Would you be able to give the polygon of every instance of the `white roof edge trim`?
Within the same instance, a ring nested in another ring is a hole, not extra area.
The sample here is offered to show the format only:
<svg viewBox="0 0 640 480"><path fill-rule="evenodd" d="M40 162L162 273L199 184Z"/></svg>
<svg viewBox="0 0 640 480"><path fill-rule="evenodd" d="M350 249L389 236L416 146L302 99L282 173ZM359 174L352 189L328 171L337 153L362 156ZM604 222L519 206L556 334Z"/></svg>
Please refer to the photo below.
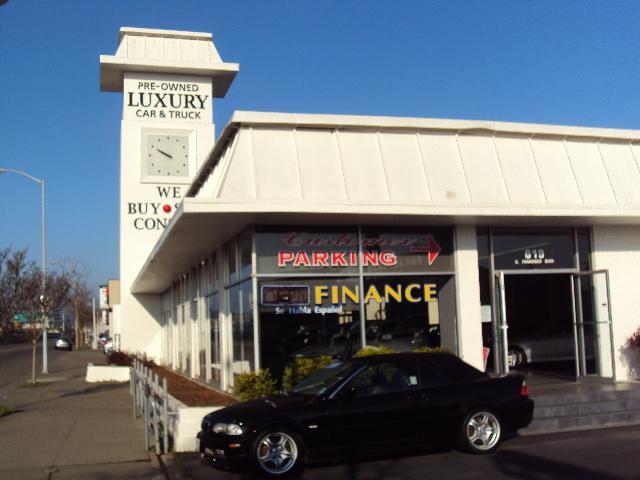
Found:
<svg viewBox="0 0 640 480"><path fill-rule="evenodd" d="M340 115L287 113L273 112L235 111L229 123L299 127L336 128L390 129L409 130L440 130L463 133L468 132L508 133L535 137L539 135L550 136L592 138L597 140L606 139L635 140L640 142L640 130L620 129L574 126L546 124L507 122L476 120L467 120L409 117Z"/></svg>
<svg viewBox="0 0 640 480"><path fill-rule="evenodd" d="M496 214L510 216L531 216L554 217L561 216L580 217L611 216L616 217L637 216L640 222L640 207L597 205L586 205L582 206L555 204L544 207L537 205L472 204L434 204L422 205L403 203L394 204L360 203L355 204L331 203L253 202L222 201L209 198L183 198L180 211L184 214L229 213L285 213L335 214L380 215L400 215L404 216L423 215L436 216L457 215L473 215L479 217L492 216ZM170 222L168 228L178 220L175 215ZM166 229L158 241L158 245L162 242Z"/></svg>
<svg viewBox="0 0 640 480"><path fill-rule="evenodd" d="M133 27L121 27L119 31L119 41L126 35L144 36L151 37L176 38L186 39L212 40L212 34L207 32L180 31L176 30L153 29Z"/></svg>

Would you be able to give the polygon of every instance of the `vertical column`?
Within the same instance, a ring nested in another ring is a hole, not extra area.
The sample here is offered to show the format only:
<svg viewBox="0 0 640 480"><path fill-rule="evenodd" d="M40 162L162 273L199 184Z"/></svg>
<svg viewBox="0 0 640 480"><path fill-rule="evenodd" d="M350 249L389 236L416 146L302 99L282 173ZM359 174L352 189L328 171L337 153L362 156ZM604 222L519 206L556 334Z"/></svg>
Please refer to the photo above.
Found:
<svg viewBox="0 0 640 480"><path fill-rule="evenodd" d="M454 254L457 324L456 332L459 356L466 362L481 370L485 369L482 354L483 341L482 336L481 310L476 233L476 226L459 225L455 227L455 250Z"/></svg>
<svg viewBox="0 0 640 480"><path fill-rule="evenodd" d="M640 355L627 347L626 340L635 330L640 322L638 294L640 290L640 279L637 274L640 269L640 226L615 226L604 225L592 227L592 265L595 270L605 269L609 271L609 280L610 298L607 300L607 286L603 274L594 276L594 288L596 296L594 303L595 320L606 322L611 308L613 346L605 323L598 325L601 376L608 377L614 375L612 362L615 362L615 381L627 381L634 380L640 367Z"/></svg>

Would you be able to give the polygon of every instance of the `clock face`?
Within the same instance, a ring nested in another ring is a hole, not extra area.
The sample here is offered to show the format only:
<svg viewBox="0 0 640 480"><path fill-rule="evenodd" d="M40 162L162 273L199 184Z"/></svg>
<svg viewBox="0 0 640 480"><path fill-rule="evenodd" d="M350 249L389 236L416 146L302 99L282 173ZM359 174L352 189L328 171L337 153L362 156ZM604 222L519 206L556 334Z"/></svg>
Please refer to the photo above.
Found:
<svg viewBox="0 0 640 480"><path fill-rule="evenodd" d="M163 176L186 177L189 175L189 147L188 136L174 135L151 134L146 136L146 148L145 152L146 174L152 176Z"/></svg>

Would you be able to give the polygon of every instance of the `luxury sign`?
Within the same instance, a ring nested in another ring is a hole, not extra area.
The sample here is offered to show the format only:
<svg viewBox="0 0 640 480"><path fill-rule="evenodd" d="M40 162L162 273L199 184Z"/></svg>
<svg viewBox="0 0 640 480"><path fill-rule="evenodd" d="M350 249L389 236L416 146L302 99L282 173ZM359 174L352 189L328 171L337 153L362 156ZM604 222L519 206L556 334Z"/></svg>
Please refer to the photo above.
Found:
<svg viewBox="0 0 640 480"><path fill-rule="evenodd" d="M190 77L165 75L161 78L140 73L125 78L124 101L124 119L143 119L164 121L211 122L211 85L196 77Z"/></svg>

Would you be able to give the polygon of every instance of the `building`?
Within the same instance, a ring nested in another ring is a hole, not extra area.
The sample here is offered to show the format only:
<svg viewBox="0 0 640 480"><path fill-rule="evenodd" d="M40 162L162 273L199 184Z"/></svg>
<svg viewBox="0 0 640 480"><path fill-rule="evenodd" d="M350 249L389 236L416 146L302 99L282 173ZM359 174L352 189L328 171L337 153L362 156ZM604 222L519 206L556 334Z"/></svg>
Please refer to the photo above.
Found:
<svg viewBox="0 0 640 480"><path fill-rule="evenodd" d="M124 92L121 170L121 327L122 349L147 353L166 365L224 389L232 388L236 374L266 367L278 374L295 355L346 354L365 345L384 345L399 350L441 345L475 366L499 372L538 365L538 371L575 379L631 380L639 362L625 347L626 338L639 326L636 273L640 264L640 131L455 120L236 112L213 145L211 96L224 96L239 66L222 62L208 34L122 28L117 56L101 58L101 89Z"/></svg>

